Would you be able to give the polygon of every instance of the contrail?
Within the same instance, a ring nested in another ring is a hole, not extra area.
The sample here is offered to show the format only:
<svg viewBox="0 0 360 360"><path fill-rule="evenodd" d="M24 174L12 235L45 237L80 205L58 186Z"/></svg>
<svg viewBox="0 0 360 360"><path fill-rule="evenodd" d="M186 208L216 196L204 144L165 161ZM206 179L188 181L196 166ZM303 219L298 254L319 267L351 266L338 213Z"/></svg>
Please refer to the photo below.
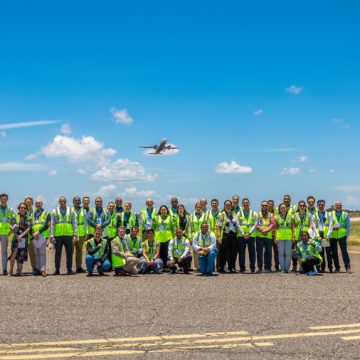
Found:
<svg viewBox="0 0 360 360"><path fill-rule="evenodd" d="M61 121L50 120L47 120L43 121L34 121L18 123L0 124L0 130L4 130L20 128L31 127L49 125L58 123Z"/></svg>

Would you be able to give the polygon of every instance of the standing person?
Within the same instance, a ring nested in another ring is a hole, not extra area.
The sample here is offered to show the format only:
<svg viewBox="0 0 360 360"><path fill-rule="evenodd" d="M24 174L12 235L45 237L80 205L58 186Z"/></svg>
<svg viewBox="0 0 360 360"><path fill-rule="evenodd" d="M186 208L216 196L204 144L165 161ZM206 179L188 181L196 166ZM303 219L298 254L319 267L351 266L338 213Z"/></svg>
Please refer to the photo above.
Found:
<svg viewBox="0 0 360 360"><path fill-rule="evenodd" d="M8 206L8 195L3 192L0 196L0 214L1 218L0 227L0 235L2 255L2 261L3 275L8 275L7 268L7 263L8 255L7 250L8 246L9 236L11 233L11 225L15 219L15 214L13 209Z"/></svg>
<svg viewBox="0 0 360 360"><path fill-rule="evenodd" d="M207 207L207 199L203 197L203 198L200 199L200 204L202 212L204 213L206 217L207 217L209 209Z"/></svg>
<svg viewBox="0 0 360 360"><path fill-rule="evenodd" d="M178 203L179 203L177 198L176 197L172 197L171 199L171 203L169 211L169 213L172 217L177 214L178 210Z"/></svg>
<svg viewBox="0 0 360 360"><path fill-rule="evenodd" d="M39 275L41 270L36 267L36 261L34 245L31 237L29 233L28 242L28 254L30 258L30 261L32 269L32 274L35 275ZM25 197L24 202L27 207L27 211L26 209L27 214L31 219L32 222L33 220L33 215L34 211L33 206L33 198L29 196Z"/></svg>
<svg viewBox="0 0 360 360"><path fill-rule="evenodd" d="M181 268L183 268L184 274L189 274L189 269L191 265L192 260L192 256L190 254L190 244L189 240L183 237L183 232L181 228L177 228L174 239L170 240L168 250L168 259L169 259L167 264L170 269L172 274L176 274L176 264Z"/></svg>
<svg viewBox="0 0 360 360"><path fill-rule="evenodd" d="M110 215L108 211L103 206L103 201L101 197L97 197L95 200L95 208L90 209L89 214L88 212L87 217L88 233L90 234L90 238L94 232L95 228L99 227L102 231L109 225L110 221Z"/></svg>
<svg viewBox="0 0 360 360"><path fill-rule="evenodd" d="M332 211L332 220L333 224L332 231L330 237L330 244L332 256L334 262L335 268L335 272L340 272L340 266L338 254L338 243L341 250L343 260L345 267L347 273L351 274L351 269L350 260L347 249L347 239L350 233L350 218L347 212L342 209L342 204L340 201L336 201L335 206L335 210Z"/></svg>
<svg viewBox="0 0 360 360"><path fill-rule="evenodd" d="M128 274L133 275L138 274L139 259L135 256L131 254L128 248L126 236L126 229L124 226L120 226L118 232L118 236L113 239L111 243L112 249L112 265L115 271L115 275L119 276Z"/></svg>
<svg viewBox="0 0 360 360"><path fill-rule="evenodd" d="M240 199L239 195L233 195L232 198L232 210L235 216L236 216L236 215L240 210Z"/></svg>
<svg viewBox="0 0 360 360"><path fill-rule="evenodd" d="M111 265L108 259L109 255L109 247L108 243L106 239L102 237L102 230L100 227L96 227L94 233L94 237L87 241L86 248L87 253L86 258L87 276L90 277L93 275L94 266L97 266L97 269L99 276L103 276L105 271L109 270Z"/></svg>
<svg viewBox="0 0 360 360"><path fill-rule="evenodd" d="M25 202L21 202L18 207L18 213L12 221L11 231L13 232L14 236L12 241L11 250L11 254L9 258L10 262L10 275L13 275L13 271L15 260L17 261L17 275L22 275L23 264L28 258L28 239L32 224L31 223L31 215L27 211L27 207Z"/></svg>
<svg viewBox="0 0 360 360"><path fill-rule="evenodd" d="M176 229L181 228L184 237L188 238L191 237L191 221L190 216L186 210L184 205L180 204L178 206L178 213L173 217L174 227Z"/></svg>
<svg viewBox="0 0 360 360"><path fill-rule="evenodd" d="M274 230L272 232L272 246L274 257L274 266L275 272L276 272L280 271L279 266L279 257L278 248L275 239L275 227ZM268 210L274 217L274 221L275 219L275 204L273 200L268 200Z"/></svg>
<svg viewBox="0 0 360 360"><path fill-rule="evenodd" d="M115 211L118 216L120 216L120 215L124 210L123 206L122 205L123 201L122 198L118 197L115 200Z"/></svg>
<svg viewBox="0 0 360 360"><path fill-rule="evenodd" d="M85 273L84 269L82 268L83 250L84 242L88 232L87 219L87 215L85 210L81 206L81 200L79 196L75 196L73 199L73 206L72 210L76 218L77 223L78 235L77 239L73 243L73 253L75 250L75 257L76 273Z"/></svg>
<svg viewBox="0 0 360 360"><path fill-rule="evenodd" d="M307 212L313 217L314 217L317 211L316 207L315 206L315 197L311 195L307 197Z"/></svg>
<svg viewBox="0 0 360 360"><path fill-rule="evenodd" d="M214 233L209 231L209 226L206 222L201 225L201 231L196 232L193 239L193 245L194 251L198 254L199 258L200 268L201 274L204 276L209 276L213 275L213 272L215 261L218 251L216 247L216 238Z"/></svg>
<svg viewBox="0 0 360 360"><path fill-rule="evenodd" d="M220 248L221 242L221 238L218 238L218 230L217 232L218 219L220 212L218 207L219 203L218 199L212 199L210 203L212 208L208 210L207 215L207 222L209 223L209 227L210 231L214 233L216 237L217 249L219 250ZM218 252L216 260L216 269L219 270L220 266L220 255L218 250Z"/></svg>
<svg viewBox="0 0 360 360"><path fill-rule="evenodd" d="M238 250L238 243L236 234L239 227L235 216L232 207L232 203L229 199L224 202L224 208L222 212L218 215L217 228L217 240L218 238L220 243L219 254L219 264L218 271L221 273L225 273L225 266L227 262L228 272L235 272L235 266L236 258Z"/></svg>
<svg viewBox="0 0 360 360"><path fill-rule="evenodd" d="M190 237L192 240L196 232L200 231L201 227L203 223L207 222L207 218L205 213L203 213L202 208L200 202L195 203L195 210L193 214L192 213L190 217L191 231L191 235ZM197 271L201 270L199 268L199 263L198 254L195 252L193 252L194 264L195 270Z"/></svg>
<svg viewBox="0 0 360 360"><path fill-rule="evenodd" d="M281 269L282 273L288 273L290 269L291 258L292 254L292 247L293 243L296 244L295 237L293 216L284 203L279 204L279 214L275 215L275 239L278 247L279 255L279 262Z"/></svg>
<svg viewBox="0 0 360 360"><path fill-rule="evenodd" d="M147 199L145 203L146 207L141 210L140 212L140 216L141 230L143 240L147 240L146 239L147 230L153 228L153 223L155 222L156 214L156 210L154 207L154 201L150 198L148 199Z"/></svg>
<svg viewBox="0 0 360 360"><path fill-rule="evenodd" d="M131 202L127 201L124 206L124 210L120 215L119 220L120 218L120 226L124 226L126 230L126 234L130 234L132 229L135 225L137 227L139 226L137 214L131 211L132 207L132 206Z"/></svg>
<svg viewBox="0 0 360 360"><path fill-rule="evenodd" d="M156 217L155 226L155 239L160 245L160 257L165 267L167 263L168 251L168 246L170 241L174 235L174 225L173 220L166 205L162 205L159 209L158 214Z"/></svg>
<svg viewBox="0 0 360 360"><path fill-rule="evenodd" d="M325 272L326 264L327 262L328 269L331 274L333 272L332 267L332 258L330 244L330 239L333 223L331 214L325 210L325 200L321 200L323 199L317 201L318 208L315 214L314 219L316 227L319 233L321 244L322 249L320 253L323 259L321 266L320 272Z"/></svg>
<svg viewBox="0 0 360 360"><path fill-rule="evenodd" d="M49 212L43 209L43 201L40 199L35 199L35 210L33 216L32 224L33 236L33 242L36 261L36 267L40 272L43 277L47 277L46 268L46 250L47 244L49 237L49 231L51 219L51 216Z"/></svg>
<svg viewBox="0 0 360 360"><path fill-rule="evenodd" d="M292 204L291 201L291 196L287 194L283 196L283 203L285 204L287 211L288 212L292 215L296 212L297 208L297 206ZM279 212L279 207L278 207L275 212L275 214L278 214Z"/></svg>
<svg viewBox="0 0 360 360"><path fill-rule="evenodd" d="M141 274L150 273L152 270L154 274L158 274L163 268L163 263L160 257L159 258L160 252L160 248L159 244L155 241L154 234L154 229L147 229L147 240L144 241L143 248L143 255L140 259L139 268Z"/></svg>
<svg viewBox="0 0 360 360"><path fill-rule="evenodd" d="M258 268L257 272L261 273L263 269L263 261L265 258L265 267L264 265L265 272L271 272L272 252L272 245L273 231L275 227L275 221L274 217L268 210L268 202L264 200L261 204L261 211L256 215L257 219L256 224L257 222L256 244L257 262Z"/></svg>
<svg viewBox="0 0 360 360"><path fill-rule="evenodd" d="M250 265L250 269L251 273L255 273L255 263L256 259L255 248L255 243L257 224L256 212L250 209L250 202L248 198L244 198L242 201L242 207L238 213L236 220L239 225L238 234L237 232L238 240L239 262L240 268L240 272L243 273L246 271L245 261L246 255L246 246L248 249L249 259Z"/></svg>
<svg viewBox="0 0 360 360"><path fill-rule="evenodd" d="M73 245L73 241L77 241L77 235L78 233L76 216L70 207L67 207L67 199L63 196L59 198L59 207L53 210L51 216L50 237L50 241L55 244L55 271L52 275L60 275L61 255L63 246L65 247L66 255L66 259L67 275L73 275L72 267Z"/></svg>
<svg viewBox="0 0 360 360"><path fill-rule="evenodd" d="M127 242L128 244L129 252L139 258L142 256L143 252L142 245L142 241L139 235L139 229L136 225L132 229L130 234L126 235Z"/></svg>
<svg viewBox="0 0 360 360"><path fill-rule="evenodd" d="M90 198L88 196L84 196L82 199L82 203L84 211L85 211L86 215L89 213L90 209Z"/></svg>
<svg viewBox="0 0 360 360"><path fill-rule="evenodd" d="M118 233L118 229L120 225L120 221L118 213L115 210L115 203L110 201L107 205L107 209L110 217L110 220L109 225L105 228L109 250L109 254L108 259L111 265L112 258L111 257L111 241L116 237Z"/></svg>

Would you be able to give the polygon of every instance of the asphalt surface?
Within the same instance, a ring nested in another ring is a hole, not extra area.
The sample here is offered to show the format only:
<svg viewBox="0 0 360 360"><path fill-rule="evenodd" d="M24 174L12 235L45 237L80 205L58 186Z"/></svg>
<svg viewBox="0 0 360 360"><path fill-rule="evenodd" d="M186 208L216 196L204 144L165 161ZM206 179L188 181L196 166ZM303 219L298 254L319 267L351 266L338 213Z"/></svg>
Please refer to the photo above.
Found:
<svg viewBox="0 0 360 360"><path fill-rule="evenodd" d="M322 359L360 359L360 248L350 248L353 274L326 274L315 277L291 274L227 274L204 278L197 275L169 274L122 277L106 276L89 278L84 275L36 277L31 276L15 277L0 276L0 359L112 359L126 358L137 359L227 359L232 358L259 359ZM49 251L49 273L53 272L53 252ZM25 267L25 271L29 271L29 262Z"/></svg>

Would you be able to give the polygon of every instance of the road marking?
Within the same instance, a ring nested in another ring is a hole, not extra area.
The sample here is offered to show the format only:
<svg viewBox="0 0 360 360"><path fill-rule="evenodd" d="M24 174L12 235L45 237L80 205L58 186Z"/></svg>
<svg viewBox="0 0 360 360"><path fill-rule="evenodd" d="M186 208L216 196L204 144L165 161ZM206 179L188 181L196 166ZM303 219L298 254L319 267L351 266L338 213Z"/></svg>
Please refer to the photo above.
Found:
<svg viewBox="0 0 360 360"><path fill-rule="evenodd" d="M56 347L52 348L46 348L28 349L8 350L0 350L0 357L1 355L2 354L7 354L26 353L45 352L53 352L70 351L74 351L74 348L67 348Z"/></svg>
<svg viewBox="0 0 360 360"><path fill-rule="evenodd" d="M349 251L349 253L354 254L360 254L360 251Z"/></svg>
<svg viewBox="0 0 360 360"><path fill-rule="evenodd" d="M347 341L356 340L360 340L360 336L349 336L347 337L342 337L343 340Z"/></svg>
<svg viewBox="0 0 360 360"><path fill-rule="evenodd" d="M320 330L333 329L350 328L360 327L360 323L355 323L353 324L334 325L318 326L309 327L309 329L314 330Z"/></svg>

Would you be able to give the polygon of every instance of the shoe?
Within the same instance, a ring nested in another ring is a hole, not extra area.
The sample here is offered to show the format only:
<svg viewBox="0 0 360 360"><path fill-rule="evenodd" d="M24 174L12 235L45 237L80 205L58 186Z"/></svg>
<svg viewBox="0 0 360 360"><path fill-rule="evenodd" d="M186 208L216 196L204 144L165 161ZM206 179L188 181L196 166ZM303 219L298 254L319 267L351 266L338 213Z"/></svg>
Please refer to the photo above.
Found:
<svg viewBox="0 0 360 360"><path fill-rule="evenodd" d="M239 272L239 273L244 274L246 270L245 269L241 269Z"/></svg>
<svg viewBox="0 0 360 360"><path fill-rule="evenodd" d="M37 276L41 274L40 270L36 268L33 268L32 274L33 276Z"/></svg>
<svg viewBox="0 0 360 360"><path fill-rule="evenodd" d="M82 267L78 267L80 268L77 268L76 272L79 273L84 273L85 271Z"/></svg>
<svg viewBox="0 0 360 360"><path fill-rule="evenodd" d="M262 273L262 269L259 269L255 272L259 274L260 273ZM266 269L265 272L267 271Z"/></svg>
<svg viewBox="0 0 360 360"><path fill-rule="evenodd" d="M330 268L328 272L330 273L333 273L333 270L331 269Z"/></svg>
<svg viewBox="0 0 360 360"><path fill-rule="evenodd" d="M234 274L236 273L236 270L235 269L231 269L230 268L229 273Z"/></svg>
<svg viewBox="0 0 360 360"><path fill-rule="evenodd" d="M189 275L189 273L190 275L189 270L184 270L184 274L187 275Z"/></svg>
<svg viewBox="0 0 360 360"><path fill-rule="evenodd" d="M60 271L56 271L52 274L53 276L60 275Z"/></svg>
<svg viewBox="0 0 360 360"><path fill-rule="evenodd" d="M225 270L223 269L219 269L218 272L221 273L225 273Z"/></svg>
<svg viewBox="0 0 360 360"><path fill-rule="evenodd" d="M255 273L255 269L252 269L251 272L251 274L254 274Z"/></svg>
<svg viewBox="0 0 360 360"><path fill-rule="evenodd" d="M346 272L347 274L351 274L352 272L350 267L348 267L347 269L346 267Z"/></svg>
<svg viewBox="0 0 360 360"><path fill-rule="evenodd" d="M90 271L89 274L88 272L86 276L88 277L92 277L93 275L92 271L91 273Z"/></svg>
<svg viewBox="0 0 360 360"><path fill-rule="evenodd" d="M42 271L41 272L41 276L46 277L47 277L47 274L45 270L44 270Z"/></svg>
<svg viewBox="0 0 360 360"><path fill-rule="evenodd" d="M101 271L97 274L100 276L104 276L105 275L103 271Z"/></svg>
<svg viewBox="0 0 360 360"><path fill-rule="evenodd" d="M67 272L67 275L74 275L74 272L71 270Z"/></svg>
<svg viewBox="0 0 360 360"><path fill-rule="evenodd" d="M315 271L311 271L306 274L309 276L316 276L317 273Z"/></svg>
<svg viewBox="0 0 360 360"><path fill-rule="evenodd" d="M338 269L335 269L335 273L340 273L340 268L336 268Z"/></svg>
<svg viewBox="0 0 360 360"><path fill-rule="evenodd" d="M171 270L170 274L176 274L177 273L176 269L172 269L174 270Z"/></svg>
<svg viewBox="0 0 360 360"><path fill-rule="evenodd" d="M4 276L7 276L8 274L7 270L4 270L3 273Z"/></svg>
<svg viewBox="0 0 360 360"><path fill-rule="evenodd" d="M206 276L213 276L213 273L207 273Z"/></svg>

